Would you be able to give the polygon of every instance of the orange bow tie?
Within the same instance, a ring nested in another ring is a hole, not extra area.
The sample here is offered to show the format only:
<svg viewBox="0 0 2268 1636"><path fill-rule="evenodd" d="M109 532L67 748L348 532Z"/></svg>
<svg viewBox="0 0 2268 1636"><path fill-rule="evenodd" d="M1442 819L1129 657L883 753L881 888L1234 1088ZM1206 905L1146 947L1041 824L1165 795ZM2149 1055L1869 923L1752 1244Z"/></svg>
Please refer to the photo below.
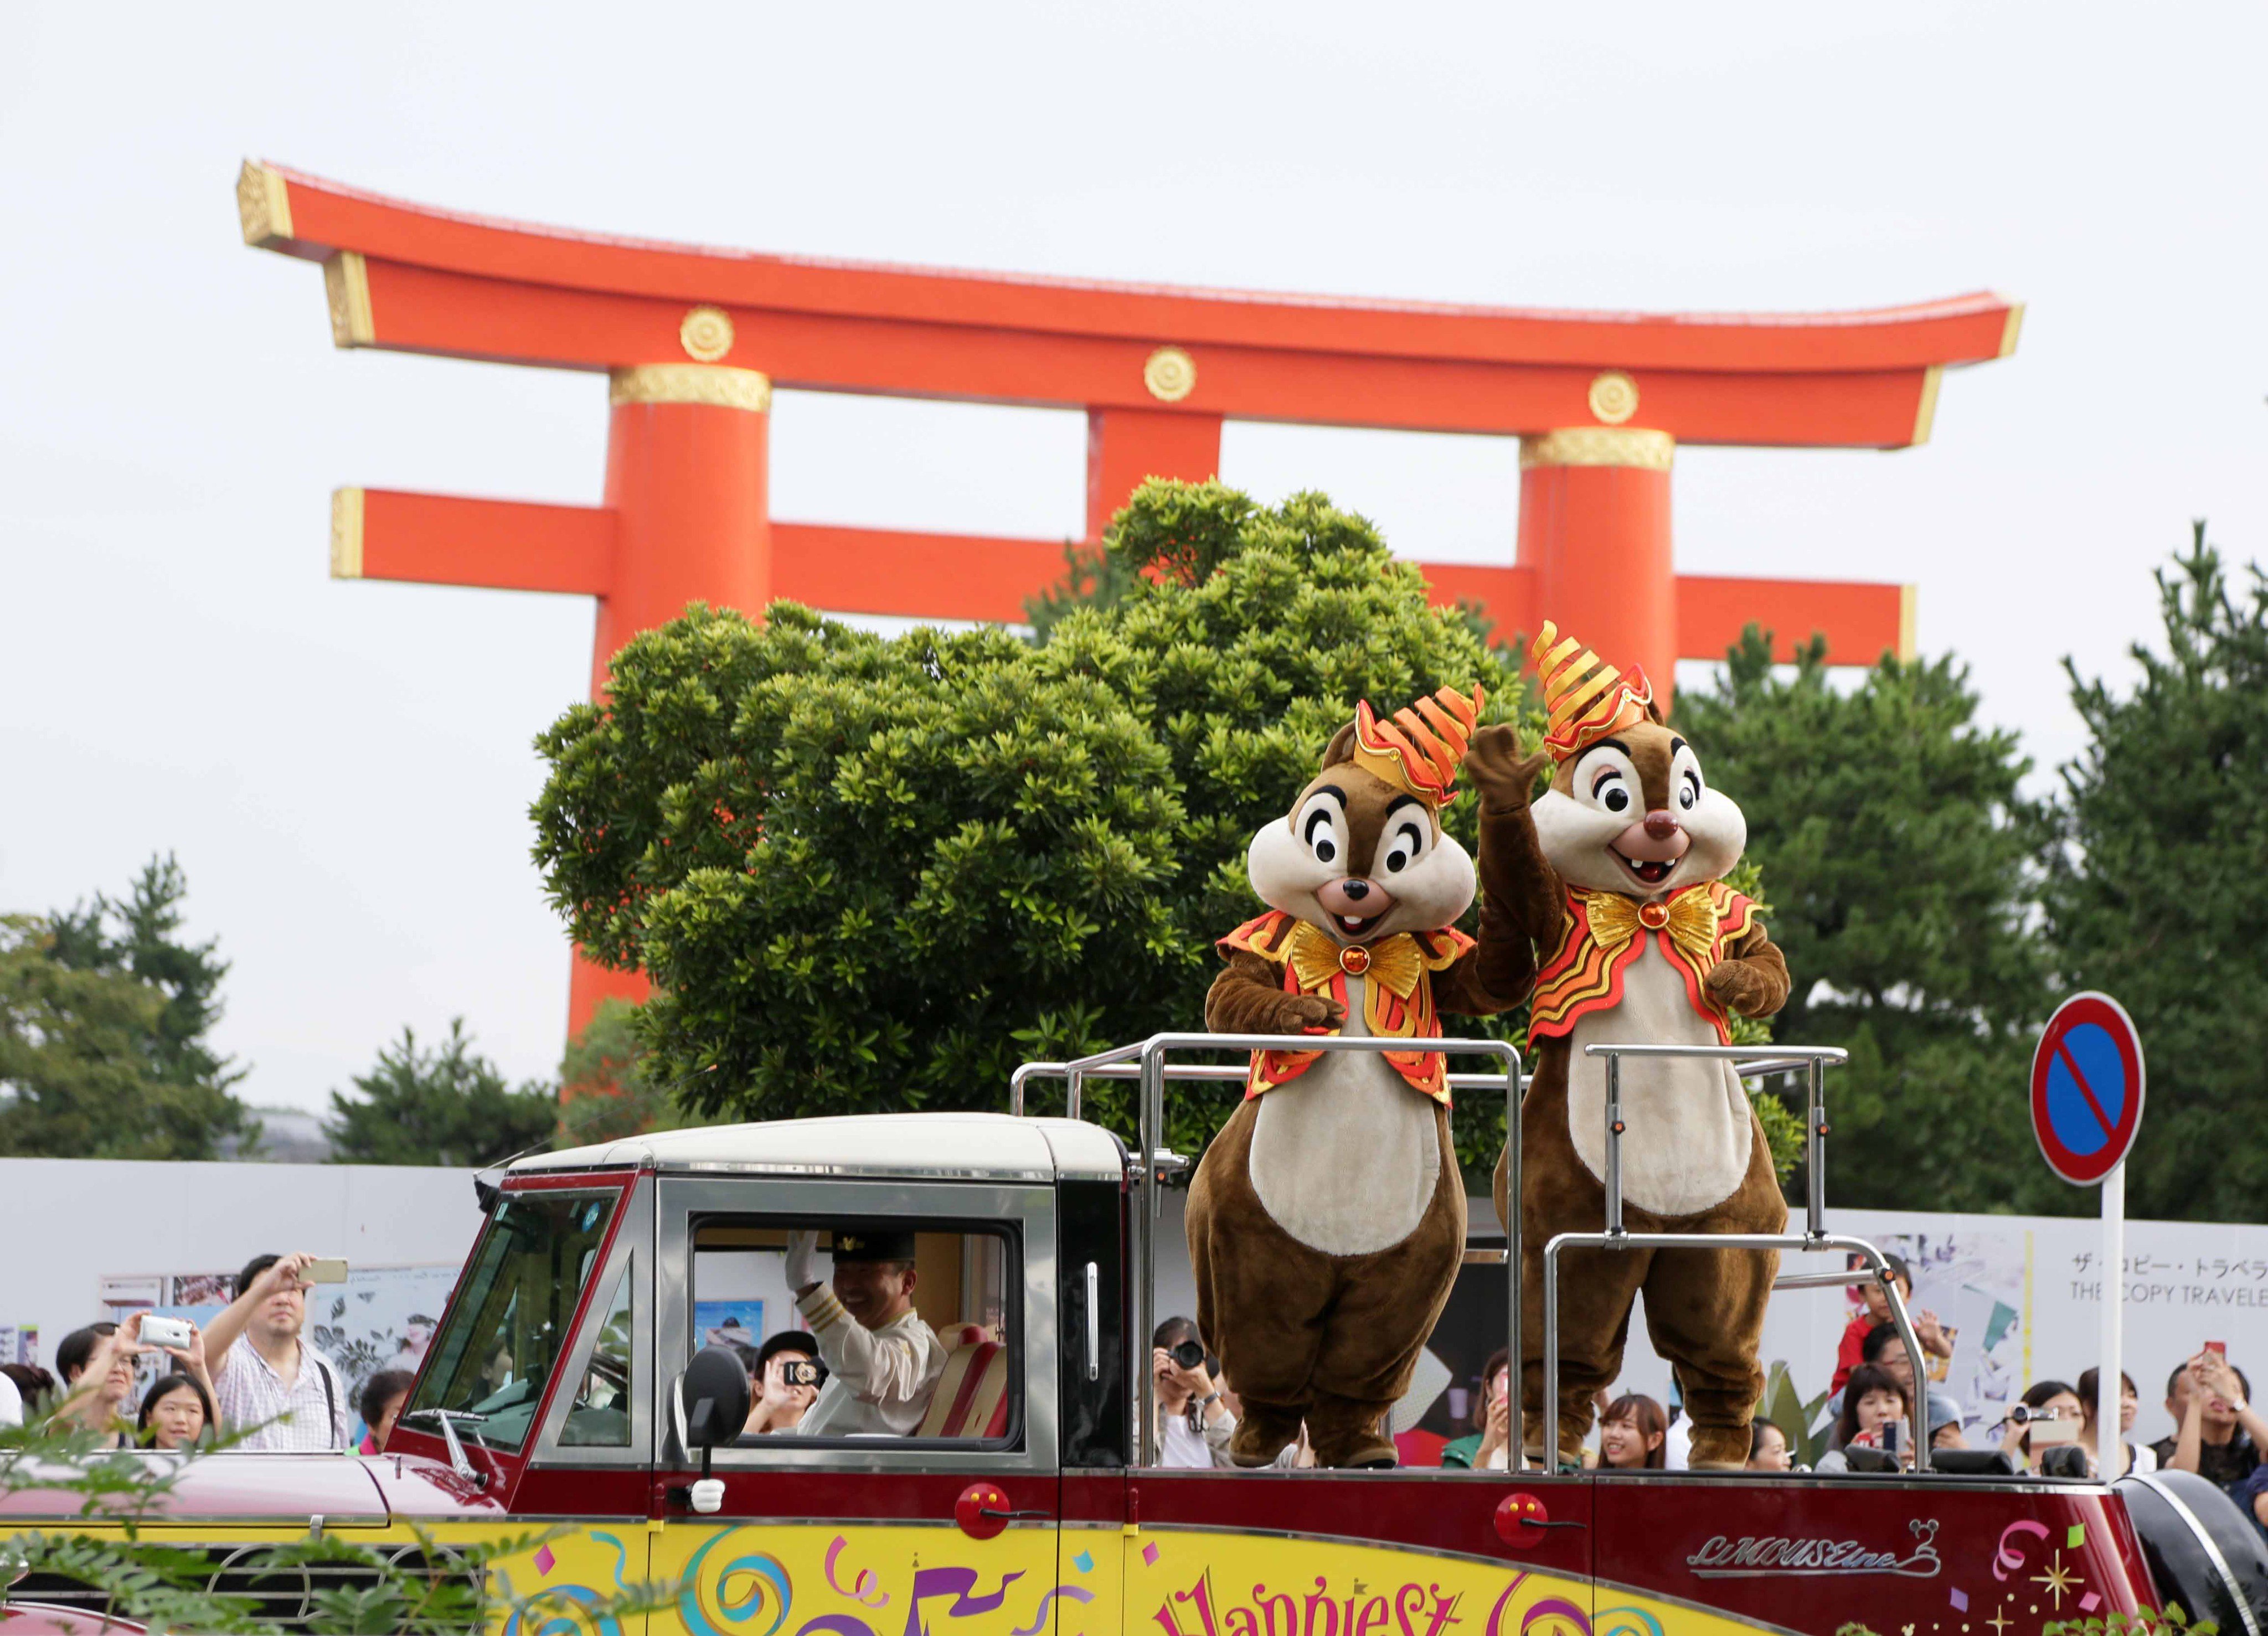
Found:
<svg viewBox="0 0 2268 1636"><path fill-rule="evenodd" d="M1617 953L1641 932L1667 931L1674 946L1687 957L1697 972L1708 969L1719 918L1705 883L1681 888L1664 902L1642 903L1613 892L1576 889L1584 905L1590 936L1611 955Z"/></svg>
<svg viewBox="0 0 2268 1636"><path fill-rule="evenodd" d="M1313 924L1301 920L1294 931L1285 954L1303 993L1327 992L1334 978L1342 974L1373 980L1399 998L1407 999L1417 986L1425 965L1415 937L1404 932L1370 945L1341 946Z"/></svg>

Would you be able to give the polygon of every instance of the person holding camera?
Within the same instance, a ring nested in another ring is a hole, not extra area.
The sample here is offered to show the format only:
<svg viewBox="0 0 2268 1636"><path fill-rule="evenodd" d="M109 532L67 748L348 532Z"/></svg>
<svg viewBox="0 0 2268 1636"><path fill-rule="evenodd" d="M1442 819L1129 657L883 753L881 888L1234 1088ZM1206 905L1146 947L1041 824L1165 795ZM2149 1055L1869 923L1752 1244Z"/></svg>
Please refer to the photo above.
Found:
<svg viewBox="0 0 2268 1636"><path fill-rule="evenodd" d="M306 1253L256 1256L239 1272L236 1300L214 1318L203 1335L203 1349L211 1375L214 1401L225 1427L241 1434L232 1446L245 1450L344 1450L350 1448L349 1395L334 1363L300 1338L306 1321L306 1291L313 1285L304 1275L317 1257Z"/></svg>
<svg viewBox="0 0 2268 1636"><path fill-rule="evenodd" d="M814 1338L806 1332L790 1330L773 1335L755 1352L747 1354L753 1391L750 1411L741 1433L742 1437L795 1432L812 1408L828 1374Z"/></svg>
<svg viewBox="0 0 2268 1636"><path fill-rule="evenodd" d="M913 1232L836 1231L834 1234L831 1281L823 1286L815 1278L816 1232L791 1234L784 1264L785 1277L830 1376L793 1431L814 1436L917 1433L946 1365L946 1348L911 1304L917 1279Z"/></svg>
<svg viewBox="0 0 2268 1636"><path fill-rule="evenodd" d="M68 1333L57 1347L55 1360L64 1396L55 1407L55 1414L102 1435L107 1447L127 1447L130 1441L127 1408L136 1386L136 1360L145 1350L139 1337L145 1315L136 1312L122 1325L105 1320Z"/></svg>
<svg viewBox="0 0 2268 1636"><path fill-rule="evenodd" d="M1238 1424L1224 1400L1220 1386L1208 1370L1205 1349L1195 1322L1186 1316L1167 1318L1153 1333L1153 1371L1155 1375L1160 1463L1170 1469L1232 1468L1227 1444Z"/></svg>
<svg viewBox="0 0 2268 1636"><path fill-rule="evenodd" d="M2249 1383L2242 1370L2229 1363L2224 1350L2209 1342L2196 1356L2173 1372L2169 1380L2166 1406L2176 1426L2176 1433L2153 1445L2161 1469L2196 1472L2234 1494L2261 1463L2261 1448L2268 1444L2268 1423L2251 1407Z"/></svg>

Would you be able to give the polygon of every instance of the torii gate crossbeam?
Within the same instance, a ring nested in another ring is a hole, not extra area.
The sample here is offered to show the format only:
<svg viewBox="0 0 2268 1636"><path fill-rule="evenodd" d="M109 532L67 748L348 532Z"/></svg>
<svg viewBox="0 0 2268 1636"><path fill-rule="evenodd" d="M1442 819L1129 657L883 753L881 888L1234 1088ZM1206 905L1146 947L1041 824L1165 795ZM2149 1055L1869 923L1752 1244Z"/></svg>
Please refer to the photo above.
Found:
<svg viewBox="0 0 2268 1636"><path fill-rule="evenodd" d="M335 343L608 373L612 412L603 505L579 508L347 487L333 498L334 575L585 594L599 599L593 696L619 646L697 600L755 612L782 596L838 612L1018 622L1027 597L1061 577L1061 542L795 524L769 515L768 428L771 387L1083 409L1089 421L1086 535L1091 540L1143 478L1216 475L1224 419L1519 436L1522 471L1515 553L1498 565L1423 564L1437 601L1478 603L1506 633L1530 630L1547 613L1602 653L1643 664L1666 696L1676 658L1719 658L1750 620L1777 630L1784 650L1817 631L1845 663L1913 652L1911 586L1679 575L1672 556L1668 477L1677 444L1901 448L1926 440L1943 370L2012 353L2023 308L1987 292L1877 311L1798 314L1648 314L1531 310L1235 292L826 261L588 235L437 210L247 160L236 190L245 241L322 264ZM571 1018L578 1029L604 993L643 991L637 980L578 962Z"/></svg>

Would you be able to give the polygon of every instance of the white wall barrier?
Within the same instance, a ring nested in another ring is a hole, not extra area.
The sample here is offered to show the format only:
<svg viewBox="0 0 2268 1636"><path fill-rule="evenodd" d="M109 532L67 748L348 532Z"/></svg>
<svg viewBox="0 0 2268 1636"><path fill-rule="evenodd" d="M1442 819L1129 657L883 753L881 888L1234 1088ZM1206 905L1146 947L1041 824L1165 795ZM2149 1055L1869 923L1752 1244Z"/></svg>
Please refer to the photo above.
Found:
<svg viewBox="0 0 2268 1636"><path fill-rule="evenodd" d="M438 1317L480 1223L470 1171L445 1168L0 1159L0 1361L35 1361L52 1368L56 1345L76 1327L141 1308L186 1314L202 1322L228 1301L234 1272L256 1253L301 1250L346 1258L351 1272L346 1286L320 1286L310 1295L310 1322L351 1383L423 1348L415 1317Z"/></svg>

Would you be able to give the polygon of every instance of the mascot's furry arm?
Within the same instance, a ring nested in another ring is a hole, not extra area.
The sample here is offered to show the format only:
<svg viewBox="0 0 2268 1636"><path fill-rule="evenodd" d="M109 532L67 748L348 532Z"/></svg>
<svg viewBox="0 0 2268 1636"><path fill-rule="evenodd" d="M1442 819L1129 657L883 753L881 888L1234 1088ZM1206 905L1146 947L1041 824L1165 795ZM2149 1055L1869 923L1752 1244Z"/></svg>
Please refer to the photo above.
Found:
<svg viewBox="0 0 2268 1636"><path fill-rule="evenodd" d="M1515 729L1501 724L1477 733L1463 759L1463 770L1480 795L1481 809L1477 872L1483 896L1477 947L1436 978L1437 1004L1444 1012L1482 1016L1507 1009L1527 998L1536 973L1535 948L1553 940L1563 912L1564 889L1542 852L1529 811L1529 794L1538 774L1551 763L1548 754L1521 757Z"/></svg>
<svg viewBox="0 0 2268 1636"><path fill-rule="evenodd" d="M1726 948L1725 958L1711 969L1703 982L1710 998L1736 1014L1754 1018L1773 1015L1784 1006L1791 991L1791 979L1782 952L1770 940L1761 925L1755 925Z"/></svg>
<svg viewBox="0 0 2268 1636"><path fill-rule="evenodd" d="M1325 996L1287 993L1277 971L1262 957L1243 948L1227 951L1226 964L1209 989L1205 1007L1206 1028L1215 1033L1286 1035L1299 1033L1311 1028L1335 1027L1344 1021L1344 1006Z"/></svg>

